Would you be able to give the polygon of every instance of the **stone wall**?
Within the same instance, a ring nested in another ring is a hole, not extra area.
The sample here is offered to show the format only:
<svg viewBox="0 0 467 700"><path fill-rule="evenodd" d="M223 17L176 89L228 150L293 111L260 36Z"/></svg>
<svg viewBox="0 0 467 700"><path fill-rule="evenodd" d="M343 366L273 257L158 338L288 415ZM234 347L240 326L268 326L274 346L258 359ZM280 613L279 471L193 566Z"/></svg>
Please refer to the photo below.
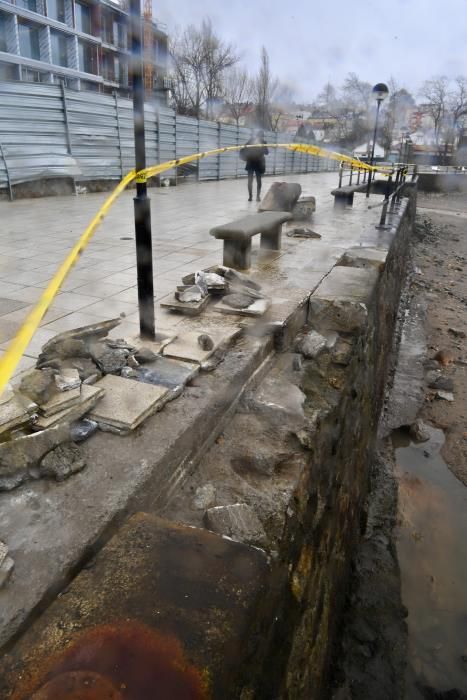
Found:
<svg viewBox="0 0 467 700"><path fill-rule="evenodd" d="M306 361L301 387L305 394L306 427L297 435L308 453L290 502L275 564L270 598L254 639L263 639L261 651L255 646L248 674L261 663L256 685L249 683L243 697L314 699L329 697L328 679L348 589L351 559L365 522L364 504L385 385L391 369L391 350L401 287L405 274L407 248L416 210L416 188L411 188L392 221L396 229L386 232L387 255L375 256L375 251L359 249L357 254L346 256L345 266L336 266L311 297L308 322L311 327L329 338L338 333L331 348Z"/></svg>

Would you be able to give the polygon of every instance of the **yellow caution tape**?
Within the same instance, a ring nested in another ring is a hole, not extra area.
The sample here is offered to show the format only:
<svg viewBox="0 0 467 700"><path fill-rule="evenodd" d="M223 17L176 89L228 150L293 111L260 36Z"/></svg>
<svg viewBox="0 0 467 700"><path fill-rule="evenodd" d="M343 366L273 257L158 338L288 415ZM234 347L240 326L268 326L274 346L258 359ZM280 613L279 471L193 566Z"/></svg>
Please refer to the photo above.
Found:
<svg viewBox="0 0 467 700"><path fill-rule="evenodd" d="M0 395L8 383L40 323L70 271L92 238L95 232L114 202L132 181L145 182L149 178L171 169L206 157L256 146L235 145L206 151L152 166L138 172L132 170L123 178L108 197L57 271L41 296L37 304L28 316L6 351L0 359ZM326 150L314 145L294 143L292 144L263 144L269 148L282 148L343 162L363 170L379 171L383 174L390 174L392 169L384 167L371 166L349 156Z"/></svg>

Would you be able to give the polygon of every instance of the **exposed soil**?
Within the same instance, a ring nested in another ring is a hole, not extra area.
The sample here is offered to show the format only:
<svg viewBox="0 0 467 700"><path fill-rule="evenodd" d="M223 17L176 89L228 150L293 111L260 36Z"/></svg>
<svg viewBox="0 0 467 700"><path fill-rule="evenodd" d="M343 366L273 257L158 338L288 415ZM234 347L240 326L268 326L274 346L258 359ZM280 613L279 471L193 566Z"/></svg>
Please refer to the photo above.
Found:
<svg viewBox="0 0 467 700"><path fill-rule="evenodd" d="M366 531L354 560L354 571L341 647L336 651L333 700L366 700L371 697L389 700L463 700L467 681L464 597L461 592L467 588L460 550L466 525L465 511L467 478L467 280L464 273L467 256L467 198L461 195L421 194L418 203L418 216L411 247L411 268L399 312L399 344L396 375L389 378L387 401L381 423L381 439L372 469ZM411 441L407 428L418 415L428 426L431 441L417 445ZM433 441L433 434L440 435L437 446ZM389 435L401 425L405 430ZM436 381L444 394L437 395ZM436 491L436 499L425 497ZM450 476L447 466L460 481Z"/></svg>
<svg viewBox="0 0 467 700"><path fill-rule="evenodd" d="M467 197L463 195L438 195L419 195L418 223L413 248L413 259L416 272L412 286L417 293L417 286L427 299L426 328L429 361L426 367L427 372L440 371L442 376L452 380L454 398L452 402L436 398L436 392L428 387L421 417L426 421L444 430L446 439L441 453L452 472L467 486L467 277L465 273L467 266Z"/></svg>

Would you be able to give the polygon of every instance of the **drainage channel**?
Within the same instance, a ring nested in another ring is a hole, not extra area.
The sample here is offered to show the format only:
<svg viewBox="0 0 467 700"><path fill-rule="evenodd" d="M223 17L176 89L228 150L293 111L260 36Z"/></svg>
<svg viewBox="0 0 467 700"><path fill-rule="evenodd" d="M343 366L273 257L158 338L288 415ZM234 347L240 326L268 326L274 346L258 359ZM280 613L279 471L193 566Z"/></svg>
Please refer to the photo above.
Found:
<svg viewBox="0 0 467 700"><path fill-rule="evenodd" d="M399 487L399 518L397 532L397 549L401 573L402 599L408 610L408 651L405 700L459 700L467 698L467 559L465 552L467 537L467 490L450 471L440 453L444 440L443 431L430 427L430 439L426 442L414 444L405 430L393 431L392 438L396 458Z"/></svg>

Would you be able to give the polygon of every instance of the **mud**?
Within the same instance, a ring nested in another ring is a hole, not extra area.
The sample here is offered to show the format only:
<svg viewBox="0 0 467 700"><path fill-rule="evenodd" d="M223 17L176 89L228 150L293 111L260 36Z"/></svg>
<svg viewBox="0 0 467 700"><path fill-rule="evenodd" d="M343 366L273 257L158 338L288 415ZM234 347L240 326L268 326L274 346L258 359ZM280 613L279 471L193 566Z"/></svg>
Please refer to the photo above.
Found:
<svg viewBox="0 0 467 700"><path fill-rule="evenodd" d="M464 271L467 254L465 220L467 205L466 197L439 195L420 195L417 223L411 245L411 267L400 304L394 354L396 361L394 374L389 378L384 412L379 425L380 444L372 472L367 508L368 518L361 544L354 559L354 570L343 637L335 656L333 700L365 700L372 697L387 700L464 700L467 696L467 568L465 561L467 486L467 399L466 324L467 283ZM409 427L418 416L429 426L430 440L416 445L410 440ZM453 389L453 401L440 399L435 387L437 383Z"/></svg>

